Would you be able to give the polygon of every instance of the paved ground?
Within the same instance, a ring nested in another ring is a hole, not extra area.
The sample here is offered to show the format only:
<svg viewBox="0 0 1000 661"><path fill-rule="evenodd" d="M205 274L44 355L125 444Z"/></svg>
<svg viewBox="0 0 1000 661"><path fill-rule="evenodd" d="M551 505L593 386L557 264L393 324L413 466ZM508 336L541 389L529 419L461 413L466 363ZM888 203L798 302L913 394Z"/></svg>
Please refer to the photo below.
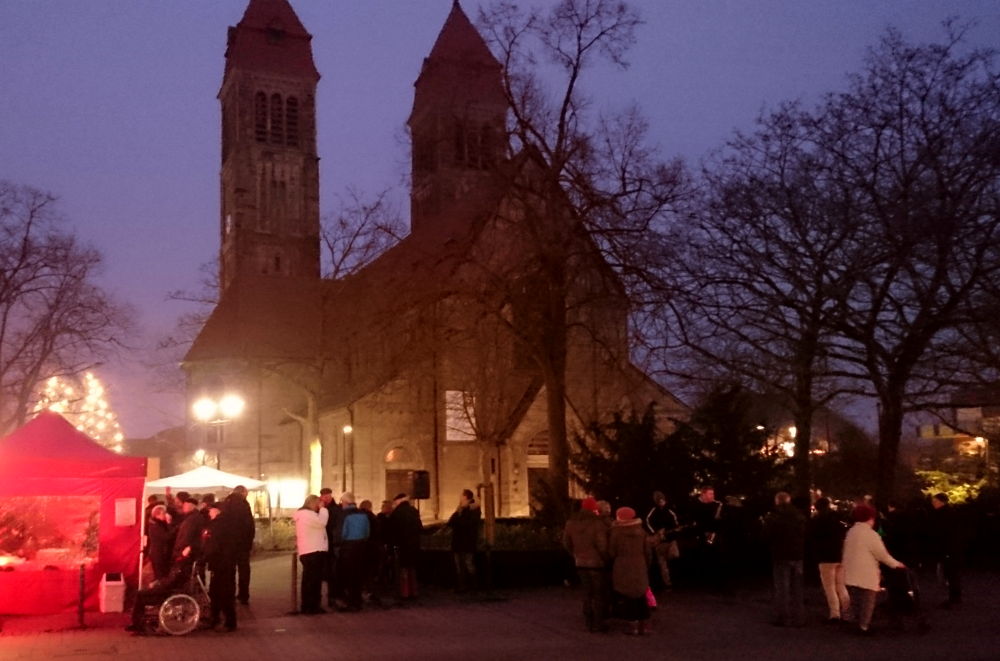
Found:
<svg viewBox="0 0 1000 661"><path fill-rule="evenodd" d="M88 614L88 630L73 630L74 618L6 618L0 638L0 661L64 659L171 659L206 658L214 660L280 659L307 661L313 659L476 659L618 659L634 661L645 659L746 659L879 659L909 661L945 659L1000 660L1000 575L973 573L967 577L966 602L961 610L942 611L927 607L934 626L928 634L882 632L866 639L824 623L818 587L809 588L811 623L800 630L768 626L769 605L766 586L740 590L731 598L682 591L667 596L653 618L654 634L636 639L620 633L587 634L580 631L579 607L574 589L554 588L506 592L494 599L462 600L443 592L428 594L418 606L306 617L290 616L289 557L281 556L255 561L252 605L241 610L240 630L234 634L199 632L183 637L136 637L122 632L123 616ZM925 579L925 602L935 604L944 596L940 587Z"/></svg>

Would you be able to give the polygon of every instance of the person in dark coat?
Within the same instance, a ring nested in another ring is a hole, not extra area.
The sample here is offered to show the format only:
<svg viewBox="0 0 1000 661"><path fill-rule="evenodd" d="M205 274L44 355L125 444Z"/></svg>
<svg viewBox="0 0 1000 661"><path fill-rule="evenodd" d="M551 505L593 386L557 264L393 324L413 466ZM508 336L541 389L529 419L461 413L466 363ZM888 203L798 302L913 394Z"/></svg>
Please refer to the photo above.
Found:
<svg viewBox="0 0 1000 661"><path fill-rule="evenodd" d="M416 568L420 551L420 538L423 530L419 513L410 503L407 494L401 493L394 498L394 508L389 520L392 541L395 549L399 580L399 595L402 600L412 600L418 596L418 587L416 573Z"/></svg>
<svg viewBox="0 0 1000 661"><path fill-rule="evenodd" d="M166 507L162 505L156 505L152 508L147 528L148 552L155 579L163 579L169 572L176 531L169 522Z"/></svg>
<svg viewBox="0 0 1000 661"><path fill-rule="evenodd" d="M359 611L362 606L362 591L365 575L365 560L370 532L370 526L366 512L357 508L353 492L344 492L340 502L343 514L341 558L337 569L341 573L345 594L346 606L339 610L345 611Z"/></svg>
<svg viewBox="0 0 1000 661"><path fill-rule="evenodd" d="M179 506L182 519L178 526L172 556L176 564L178 558L182 558L186 561L194 562L200 559L201 551L201 539L204 526L204 519L196 509L196 504L193 500L188 498L180 502Z"/></svg>
<svg viewBox="0 0 1000 661"><path fill-rule="evenodd" d="M804 626L805 620L803 587L804 573L804 552L806 521L805 516L791 504L791 495L786 492L780 492L775 495L775 509L764 519L764 532L771 551L774 591L775 624L779 626Z"/></svg>
<svg viewBox="0 0 1000 661"><path fill-rule="evenodd" d="M256 529L255 523L251 507L247 500L248 491L244 486L238 485L226 499L226 509L228 514L234 518L235 542L237 546L236 570L238 574L237 599L240 603L245 605L249 603L250 569L250 557L253 547Z"/></svg>
<svg viewBox="0 0 1000 661"><path fill-rule="evenodd" d="M649 623L650 611L646 596L649 586L648 577L652 546L652 539L646 533L641 522L631 507L621 507L616 512L616 519L612 526L608 542L609 554L612 560L612 588L622 599L622 617L629 625L628 633L635 635L650 633Z"/></svg>
<svg viewBox="0 0 1000 661"><path fill-rule="evenodd" d="M452 530L452 537L451 546L456 573L456 586L459 591L464 591L475 587L476 570L475 565L475 556L477 548L481 515L480 507L475 501L473 491L464 488L460 496L459 504L456 510L451 516L447 524Z"/></svg>
<svg viewBox="0 0 1000 661"><path fill-rule="evenodd" d="M679 556L678 542L675 535L679 524L678 516L669 505L665 495L659 491L654 491L653 496L653 506L646 515L644 522L646 531L655 538L654 552L662 584L664 588L668 589L672 587L672 582L669 563Z"/></svg>
<svg viewBox="0 0 1000 661"><path fill-rule="evenodd" d="M329 546L324 576L324 580L327 584L327 603L330 608L341 608L345 607L343 582L338 574L340 552L342 544L342 533L344 513L341 505L337 503L330 488L325 487L320 490L320 503L328 512L326 528L328 542Z"/></svg>
<svg viewBox="0 0 1000 661"><path fill-rule="evenodd" d="M212 503L208 510L210 519L206 531L203 555L211 574L209 593L211 604L211 613L210 626L214 628L222 624L220 615L225 618L225 627L227 631L234 631L237 626L235 606L236 590L235 586L237 560L240 550L240 525L239 516L230 509L231 503L226 502L224 507L217 503Z"/></svg>
<svg viewBox="0 0 1000 661"><path fill-rule="evenodd" d="M700 489L699 496L693 504L691 511L691 531L694 537L695 544L692 550L693 560L692 566L693 574L712 589L724 592L729 589L728 569L723 567L720 538L724 516L724 504L715 499L715 489L710 486L705 486Z"/></svg>
<svg viewBox="0 0 1000 661"><path fill-rule="evenodd" d="M607 568L609 557L608 545L609 527L601 518L598 503L594 498L587 498L582 501L580 510L566 524L563 535L563 545L571 555L583 588L583 610L586 628L591 632L601 632L606 630L605 620L607 616L608 607L607 598L609 578Z"/></svg>
<svg viewBox="0 0 1000 661"><path fill-rule="evenodd" d="M364 570L363 590L370 604L377 606L381 606L381 597L379 579L380 574L385 558L382 522L373 512L373 503L369 500L363 500L359 505L359 509L366 515L369 525L369 537L367 543L363 562Z"/></svg>
<svg viewBox="0 0 1000 661"><path fill-rule="evenodd" d="M832 622L837 622L850 617L850 601L845 582L842 560L843 543L847 530L847 526L832 508L829 499L824 497L817 500L815 504L816 512L807 525L807 541L812 558L818 565L818 569L828 608L828 619Z"/></svg>
<svg viewBox="0 0 1000 661"><path fill-rule="evenodd" d="M948 608L960 605L962 600L961 569L964 536L964 532L955 512L950 505L948 496L944 493L936 493L931 500L932 510L929 521L930 525L931 555L935 562L939 564L943 576L948 588L948 598L939 607Z"/></svg>

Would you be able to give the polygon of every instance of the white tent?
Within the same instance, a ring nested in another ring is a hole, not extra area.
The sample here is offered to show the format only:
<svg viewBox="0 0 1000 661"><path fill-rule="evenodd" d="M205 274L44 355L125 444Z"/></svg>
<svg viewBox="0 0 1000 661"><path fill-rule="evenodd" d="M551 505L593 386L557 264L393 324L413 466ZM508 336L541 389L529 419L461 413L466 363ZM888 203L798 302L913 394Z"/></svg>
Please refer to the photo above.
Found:
<svg viewBox="0 0 1000 661"><path fill-rule="evenodd" d="M188 489L231 488L241 485L249 489L256 489L265 487L265 482L246 477L224 472L204 465L187 472L146 482L146 489L168 488L175 489Z"/></svg>

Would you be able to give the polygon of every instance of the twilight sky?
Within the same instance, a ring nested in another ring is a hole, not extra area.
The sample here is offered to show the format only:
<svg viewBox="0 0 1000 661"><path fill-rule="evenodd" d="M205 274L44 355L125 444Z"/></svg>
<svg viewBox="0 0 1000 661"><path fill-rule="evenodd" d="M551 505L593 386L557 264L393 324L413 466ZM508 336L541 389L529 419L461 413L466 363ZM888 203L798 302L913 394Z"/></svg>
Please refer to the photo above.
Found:
<svg viewBox="0 0 1000 661"><path fill-rule="evenodd" d="M146 366L148 349L173 326L184 305L166 300L167 291L195 287L198 267L216 255L219 217L219 106L215 97L221 82L227 27L240 21L246 0L0 0L0 178L54 192L68 221L107 258L101 284L137 309L139 334L130 341L138 349L99 371L128 437L145 436L186 419L181 394L159 392ZM974 45L1000 46L1000 5L994 0L633 0L645 19L628 71L599 70L586 80L586 88L598 107L620 107L635 99L649 119L654 137L666 155L681 155L694 165L736 128L747 128L760 110L794 97L814 101L821 93L843 87L846 73L858 69L865 51L890 24L915 41L940 39L940 22L950 16L979 21L969 37ZM332 212L349 185L370 194L392 186L401 211L408 213L404 176L408 163L403 127L412 103L412 84L450 9L451 0L291 0L305 27L313 34L314 59L322 77L317 98L322 213ZM479 1L463 0L463 7L474 21ZM541 7L556 0L536 0Z"/></svg>

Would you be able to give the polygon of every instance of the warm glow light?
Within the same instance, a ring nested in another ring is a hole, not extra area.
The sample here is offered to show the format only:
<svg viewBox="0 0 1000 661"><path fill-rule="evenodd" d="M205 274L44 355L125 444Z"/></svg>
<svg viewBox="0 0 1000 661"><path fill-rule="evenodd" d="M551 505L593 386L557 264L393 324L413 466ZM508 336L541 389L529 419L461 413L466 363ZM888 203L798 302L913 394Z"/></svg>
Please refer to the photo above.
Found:
<svg viewBox="0 0 1000 661"><path fill-rule="evenodd" d="M342 429L344 434L349 434L353 432L353 428L351 425L347 424L348 425L344 425Z"/></svg>
<svg viewBox="0 0 1000 661"><path fill-rule="evenodd" d="M195 463L202 464L204 463L206 453L204 449L198 449L194 454L194 459Z"/></svg>
<svg viewBox="0 0 1000 661"><path fill-rule="evenodd" d="M788 429L788 434L791 439L795 439L797 434L797 428L794 426L790 426Z"/></svg>
<svg viewBox="0 0 1000 661"><path fill-rule="evenodd" d="M795 453L795 442L783 442L780 446L785 453L787 457L793 457Z"/></svg>
<svg viewBox="0 0 1000 661"><path fill-rule="evenodd" d="M298 478L289 478L287 479L277 479L268 481L267 486L270 502L272 507L280 507L284 509L296 509L301 506L304 501L307 494L307 484L305 480Z"/></svg>
<svg viewBox="0 0 1000 661"><path fill-rule="evenodd" d="M233 419L241 415L245 407L245 400L237 394L228 394L221 398L218 405L219 411L223 419Z"/></svg>
<svg viewBox="0 0 1000 661"><path fill-rule="evenodd" d="M977 444L984 445L986 441L985 437L979 436L975 436L974 440Z"/></svg>
<svg viewBox="0 0 1000 661"><path fill-rule="evenodd" d="M766 428L762 425L758 425L754 428L758 431L762 431Z"/></svg>
<svg viewBox="0 0 1000 661"><path fill-rule="evenodd" d="M204 422L208 422L214 419L218 408L215 402L206 397L196 400L192 406L192 411L195 418L200 421Z"/></svg>

